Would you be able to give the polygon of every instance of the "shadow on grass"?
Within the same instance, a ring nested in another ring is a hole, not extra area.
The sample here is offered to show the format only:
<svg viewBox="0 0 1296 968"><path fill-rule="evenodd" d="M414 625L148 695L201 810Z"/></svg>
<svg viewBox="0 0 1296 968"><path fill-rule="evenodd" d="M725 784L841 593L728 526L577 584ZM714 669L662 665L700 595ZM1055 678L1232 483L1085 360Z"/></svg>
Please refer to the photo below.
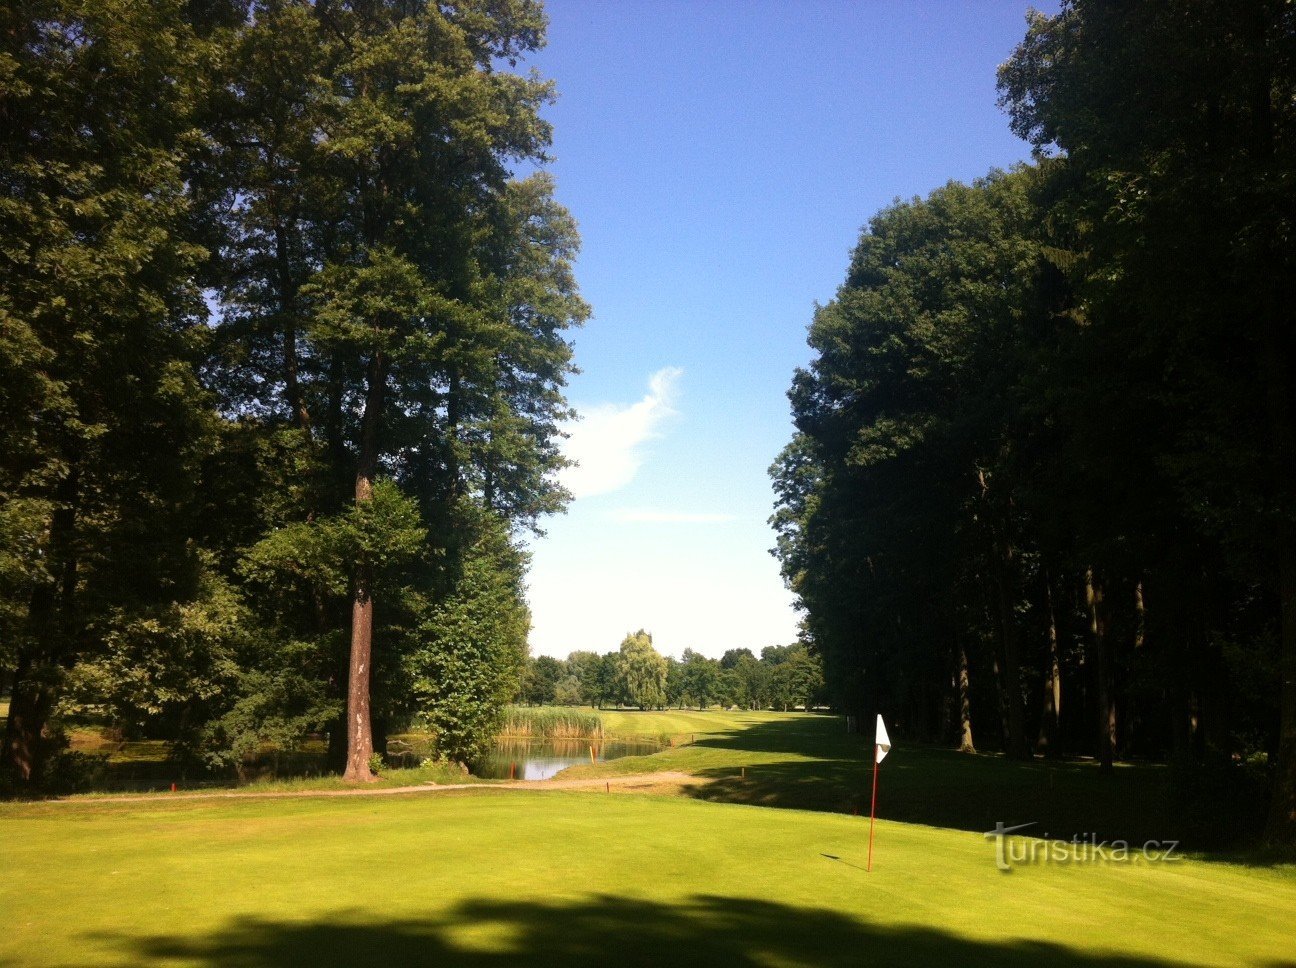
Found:
<svg viewBox="0 0 1296 968"><path fill-rule="evenodd" d="M1010 825L1035 821L1038 834L1064 839L1093 836L1104 840L1195 839L1199 847L1210 847L1209 831L1190 830L1171 808L1168 770L1156 765L1121 766L1110 776L1101 775L1093 764L1080 762L1016 761L997 756L961 754L947 749L902 746L894 749L880 768L877 814L882 818L971 831L991 830L999 820ZM737 733L700 738L695 745L742 751L797 754L799 758L698 771L710 783L692 788L691 794L702 799L758 805L868 814L872 778L871 741L866 737L846 735L840 718L810 715L800 718L762 723Z"/></svg>
<svg viewBox="0 0 1296 968"><path fill-rule="evenodd" d="M1147 968L1181 965L1185 962L1094 954L1051 943L1028 941L985 942L961 938L932 928L891 928L861 922L832 911L725 897L698 897L684 903L670 904L597 896L570 902L481 900L466 902L442 918L378 921L347 911L328 921L284 922L253 918L237 919L209 937L169 936L104 938L134 964L168 962L236 968L407 966L486 968L498 966L671 966L677 968L795 964L848 968L890 965L991 966L1107 966ZM477 932L478 943L470 945L461 940L461 931Z"/></svg>

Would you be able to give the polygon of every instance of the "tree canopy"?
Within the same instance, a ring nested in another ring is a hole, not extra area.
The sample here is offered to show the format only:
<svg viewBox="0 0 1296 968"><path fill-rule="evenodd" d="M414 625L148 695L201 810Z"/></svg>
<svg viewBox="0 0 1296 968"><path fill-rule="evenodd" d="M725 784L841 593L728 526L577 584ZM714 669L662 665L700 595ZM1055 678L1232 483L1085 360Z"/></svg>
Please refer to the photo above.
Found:
<svg viewBox="0 0 1296 968"><path fill-rule="evenodd" d="M1269 838L1290 843L1296 829L1296 549L1293 539L1292 249L1293 22L1286 4L1156 2L1131 5L1072 0L1054 17L1032 13L1024 41L1000 72L1000 92L1014 130L1035 144L1035 164L895 204L874 217L862 234L836 299L817 311L809 335L814 358L789 391L798 433L775 464L777 556L806 613L805 628L837 698L864 723L879 709L907 736L973 745L995 745L1011 755L1077 753L1096 756L1106 768L1123 755L1169 756L1182 797L1227 786L1234 823L1254 826L1270 788Z"/></svg>

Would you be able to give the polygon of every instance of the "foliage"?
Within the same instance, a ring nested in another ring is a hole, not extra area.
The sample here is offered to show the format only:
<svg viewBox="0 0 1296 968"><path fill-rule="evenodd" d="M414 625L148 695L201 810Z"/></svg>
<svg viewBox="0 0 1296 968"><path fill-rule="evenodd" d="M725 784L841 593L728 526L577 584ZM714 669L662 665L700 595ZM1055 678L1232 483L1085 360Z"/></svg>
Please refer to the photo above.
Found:
<svg viewBox="0 0 1296 968"><path fill-rule="evenodd" d="M891 205L869 221L834 300L816 311L810 332L813 363L795 375L790 395L797 433L775 465L777 557L804 610L806 643L823 658L829 689L862 729L879 709L901 736L972 746L972 732L1015 758L1073 753L1095 756L1109 775L1116 759L1138 755L1171 759L1182 791L1219 769L1234 789L1253 789L1256 763L1271 765L1275 782L1268 837L1289 843L1296 825L1296 676L1296 520L1292 470L1296 443L1291 329L1292 95L1291 12L1282 4L1154 2L1128 5L1072 0L1054 17L1031 13L1022 45L1000 71L1000 91L1013 128L1036 147L1036 164Z"/></svg>
<svg viewBox="0 0 1296 968"><path fill-rule="evenodd" d="M579 238L552 185L542 166L552 132L538 112L553 97L550 83L516 65L544 42L544 16L538 2L206 3L41 0L0 13L6 194L0 210L0 660L17 680L4 757L23 782L38 774L43 732L56 704L172 743L176 756L224 766L325 733L339 766L353 603L376 602L368 659L376 747L389 729L423 713L436 722L450 757L474 747L514 688L526 625L518 535L564 504L557 440L572 353L565 333L588 315L571 271Z"/></svg>
<svg viewBox="0 0 1296 968"><path fill-rule="evenodd" d="M447 759L468 763L490 744L499 731L502 707L516 693L523 669L530 618L522 593L523 557L512 547L502 523L486 513L477 520L478 540L465 550L461 575L451 595L433 607L413 635L414 643L406 649L403 668L417 713L435 734L438 753Z"/></svg>
<svg viewBox="0 0 1296 968"><path fill-rule="evenodd" d="M642 630L625 636L616 659L616 680L627 703L643 709L664 706L666 699L665 690L668 667L666 660L653 648L650 634Z"/></svg>

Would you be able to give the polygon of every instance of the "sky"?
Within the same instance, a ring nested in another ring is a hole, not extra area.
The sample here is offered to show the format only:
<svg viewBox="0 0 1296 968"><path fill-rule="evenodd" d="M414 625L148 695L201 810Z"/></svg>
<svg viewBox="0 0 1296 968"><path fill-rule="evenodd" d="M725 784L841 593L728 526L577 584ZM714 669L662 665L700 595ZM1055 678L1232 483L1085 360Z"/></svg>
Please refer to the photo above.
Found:
<svg viewBox="0 0 1296 968"><path fill-rule="evenodd" d="M877 0L643 0L548 0L548 46L526 62L557 84L559 100L544 113L554 126L553 172L558 198L579 222L583 248L575 272L594 317L574 335L576 374L567 393L582 419L568 427L567 454L580 463L563 477L575 497L565 514L544 521L545 536L530 541L531 652L562 657L574 650L613 651L626 634L644 628L660 652L678 656L686 647L716 657L731 648L788 644L796 639L798 615L772 555L770 466L793 433L786 393L795 370L811 360L805 337L816 304L831 301L845 274L850 252L871 215L895 200L922 195L952 179L969 180L1029 158L996 104L995 71L1024 35L1027 4L1009 0L881 2ZM1055 13L1056 2L1037 2L1036 8Z"/></svg>

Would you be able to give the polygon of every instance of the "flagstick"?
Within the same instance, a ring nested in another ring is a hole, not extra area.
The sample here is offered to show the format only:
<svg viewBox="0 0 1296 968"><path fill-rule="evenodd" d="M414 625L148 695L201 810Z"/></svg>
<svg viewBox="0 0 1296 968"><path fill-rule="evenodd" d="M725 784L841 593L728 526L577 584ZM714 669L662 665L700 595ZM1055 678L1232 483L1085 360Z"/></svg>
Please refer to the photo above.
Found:
<svg viewBox="0 0 1296 968"><path fill-rule="evenodd" d="M868 858L866 872L871 872L871 863L873 848L873 838L876 809L877 780L878 772L878 747L875 743L874 756L873 785L872 792L872 801L870 817L870 829L868 853Z"/></svg>

